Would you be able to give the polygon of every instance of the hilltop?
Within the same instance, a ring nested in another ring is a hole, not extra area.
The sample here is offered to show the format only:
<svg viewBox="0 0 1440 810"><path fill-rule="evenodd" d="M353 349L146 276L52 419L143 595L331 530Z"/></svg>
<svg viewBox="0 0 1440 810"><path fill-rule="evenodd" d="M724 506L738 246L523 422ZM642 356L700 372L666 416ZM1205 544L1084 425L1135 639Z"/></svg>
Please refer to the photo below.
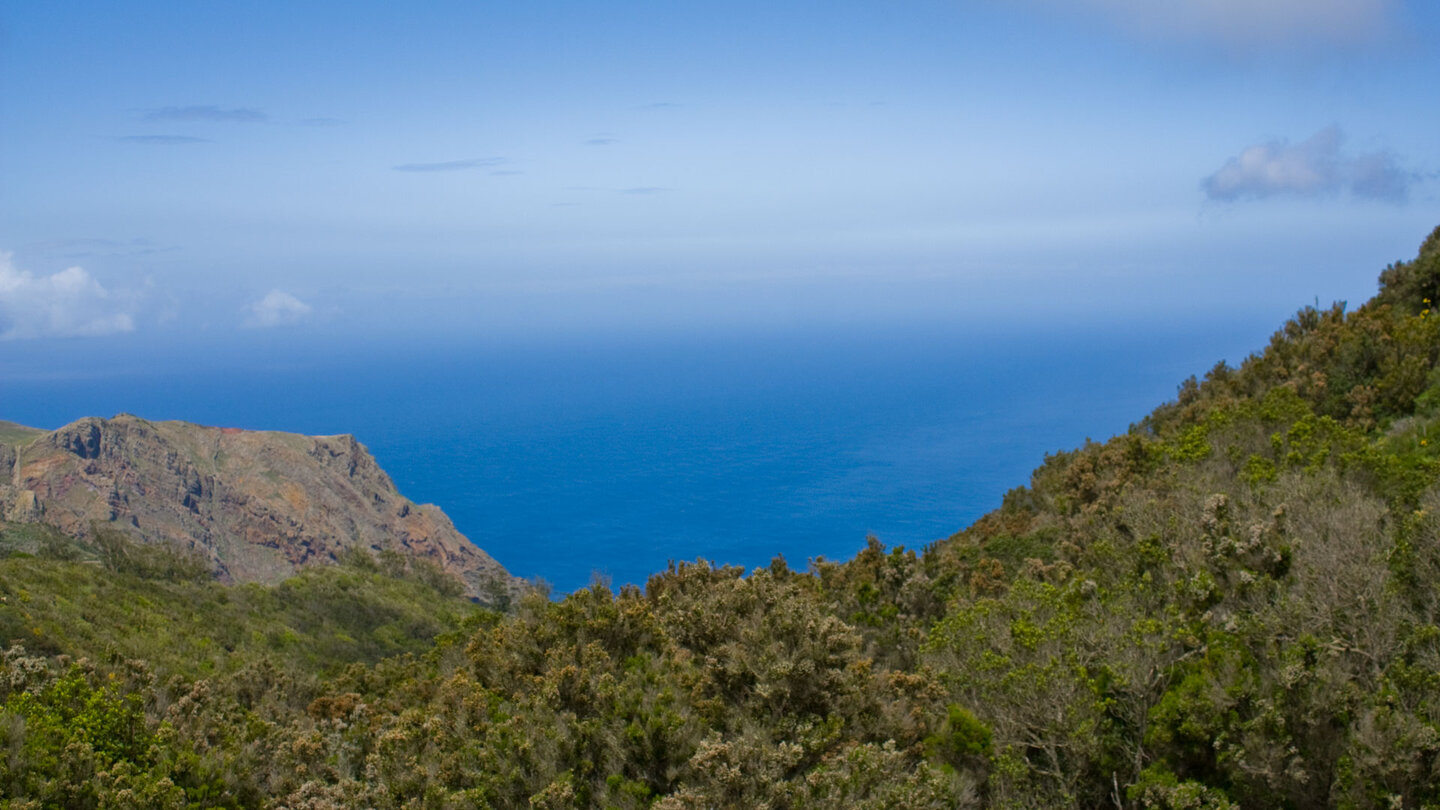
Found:
<svg viewBox="0 0 1440 810"><path fill-rule="evenodd" d="M490 556L461 535L438 506L416 504L402 496L365 447L350 435L315 436L203 426L177 421L153 422L124 413L111 419L85 418L50 432L0 422L0 516L12 523L43 523L83 542L98 530L115 530L142 544L162 544L196 553L220 581L276 583L308 565L334 563L352 549L372 554L388 550L430 561L460 581L466 596L486 602L517 592L517 583Z"/></svg>

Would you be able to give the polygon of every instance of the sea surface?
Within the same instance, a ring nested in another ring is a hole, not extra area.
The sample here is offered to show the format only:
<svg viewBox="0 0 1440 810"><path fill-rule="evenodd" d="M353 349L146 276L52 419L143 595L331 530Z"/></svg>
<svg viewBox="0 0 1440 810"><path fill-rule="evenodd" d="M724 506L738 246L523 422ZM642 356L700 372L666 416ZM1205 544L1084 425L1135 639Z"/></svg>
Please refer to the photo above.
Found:
<svg viewBox="0 0 1440 810"><path fill-rule="evenodd" d="M1254 325L1164 323L1011 334L959 328L817 329L729 335L645 335L518 340L421 341L299 347L278 336L254 345L204 348L78 341L39 353L18 343L0 344L0 418L51 429L82 416L130 412L149 418L316 434L353 433L371 449L405 496L440 505L463 532L516 575L544 580L559 594L599 581L639 584L672 561L702 559L754 568L779 555L802 569L811 558L846 559L874 535L886 544L917 548L954 533L991 509L1051 453L1117 434L1174 394L1179 381L1262 346L1267 332Z"/></svg>

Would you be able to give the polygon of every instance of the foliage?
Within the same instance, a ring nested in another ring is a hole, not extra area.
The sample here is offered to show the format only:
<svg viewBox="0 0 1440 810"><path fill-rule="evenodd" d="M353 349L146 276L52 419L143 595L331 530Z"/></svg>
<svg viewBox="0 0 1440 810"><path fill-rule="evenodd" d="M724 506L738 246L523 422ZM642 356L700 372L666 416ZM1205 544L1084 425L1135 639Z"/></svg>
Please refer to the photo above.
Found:
<svg viewBox="0 0 1440 810"><path fill-rule="evenodd" d="M793 571L782 558L757 571L676 563L640 588L591 587L555 601L533 592L505 615L469 606L436 570L395 555L359 555L270 587L222 585L195 577L183 551L134 547L101 532L79 544L35 527L0 526L0 638L14 641L0 663L0 797L11 807L511 808L893 807L1342 808L1440 807L1440 454L1440 333L1429 307L1440 295L1440 228L1413 261L1386 269L1379 296L1357 310L1305 308L1238 369L1220 363L1122 436L1053 455L993 511L962 532L922 550L888 549L874 537L854 559Z"/></svg>

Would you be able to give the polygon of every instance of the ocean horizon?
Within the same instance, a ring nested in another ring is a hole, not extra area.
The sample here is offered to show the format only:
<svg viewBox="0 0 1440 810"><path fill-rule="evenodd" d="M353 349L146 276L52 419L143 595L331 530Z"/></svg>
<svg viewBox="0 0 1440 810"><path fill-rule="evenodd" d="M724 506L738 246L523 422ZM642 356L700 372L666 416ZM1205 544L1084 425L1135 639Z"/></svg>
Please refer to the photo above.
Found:
<svg viewBox="0 0 1440 810"><path fill-rule="evenodd" d="M557 595L599 582L640 585L671 561L702 559L753 568L781 555L796 569L817 558L848 559L873 535L887 545L917 548L955 533L998 505L1005 491L1024 484L1046 455L1119 433L1173 396L1180 381L1264 345L1254 324L1103 327L1014 334L959 328L814 329L756 334L492 341L299 351L272 346L200 360L201 350L162 352L115 343L108 355L0 360L0 419L51 429L83 416L129 412L149 419L318 434L352 433L369 448L406 497L442 507L460 531L518 576L546 582Z"/></svg>

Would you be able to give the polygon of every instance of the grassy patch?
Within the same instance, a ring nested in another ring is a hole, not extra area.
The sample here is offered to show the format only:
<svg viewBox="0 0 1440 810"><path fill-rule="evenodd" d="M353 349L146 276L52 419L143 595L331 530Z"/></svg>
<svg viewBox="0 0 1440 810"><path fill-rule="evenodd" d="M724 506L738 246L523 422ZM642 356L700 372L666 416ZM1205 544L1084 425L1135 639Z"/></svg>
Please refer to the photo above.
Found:
<svg viewBox="0 0 1440 810"><path fill-rule="evenodd" d="M19 447L28 444L46 431L6 421L0 421L0 443L8 444Z"/></svg>

